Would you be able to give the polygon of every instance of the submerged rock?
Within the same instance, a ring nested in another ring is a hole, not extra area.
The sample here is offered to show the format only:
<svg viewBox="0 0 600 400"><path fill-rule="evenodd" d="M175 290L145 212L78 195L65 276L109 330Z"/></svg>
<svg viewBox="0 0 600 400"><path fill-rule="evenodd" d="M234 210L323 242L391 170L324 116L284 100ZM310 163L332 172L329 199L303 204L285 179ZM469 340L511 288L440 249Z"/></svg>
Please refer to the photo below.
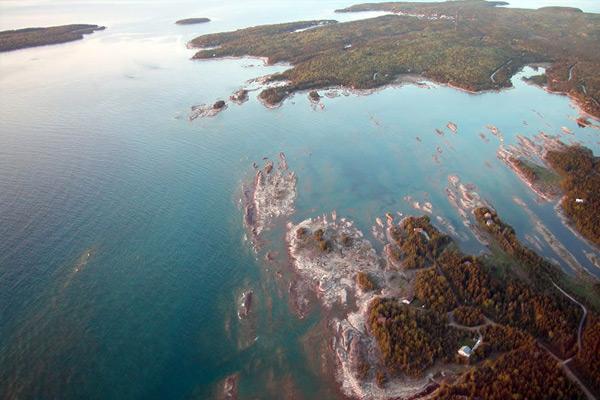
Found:
<svg viewBox="0 0 600 400"><path fill-rule="evenodd" d="M304 279L312 283L313 288L321 301L326 307L330 308L336 303L346 307L349 297L357 296L357 286L354 277L360 272L369 273L374 277L382 274L380 259L368 240L364 239L363 235L353 224L341 219L337 221L328 221L325 215L303 221L297 225L289 224L288 228L287 239L294 268Z"/></svg>
<svg viewBox="0 0 600 400"><path fill-rule="evenodd" d="M576 121L577 125L581 128L587 127L587 126L591 125L591 123L588 118L584 117L578 117Z"/></svg>
<svg viewBox="0 0 600 400"><path fill-rule="evenodd" d="M238 316L240 319L248 317L248 316L251 311L251 309L253 301L253 292L252 290L248 290L242 294L238 310Z"/></svg>
<svg viewBox="0 0 600 400"><path fill-rule="evenodd" d="M238 400L238 388L239 374L234 374L227 377L221 384L221 389L218 398L222 400Z"/></svg>

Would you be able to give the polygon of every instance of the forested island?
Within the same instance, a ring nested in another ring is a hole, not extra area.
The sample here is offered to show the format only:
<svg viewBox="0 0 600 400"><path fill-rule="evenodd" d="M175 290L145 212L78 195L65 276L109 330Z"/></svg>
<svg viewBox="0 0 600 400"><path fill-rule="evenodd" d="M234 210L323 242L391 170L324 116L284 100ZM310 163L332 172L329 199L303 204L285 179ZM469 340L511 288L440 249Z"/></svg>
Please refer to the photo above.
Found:
<svg viewBox="0 0 600 400"><path fill-rule="evenodd" d="M50 27L32 28L27 28L15 30L0 31L0 52L4 52L14 50L32 47L63 43L82 39L86 35L106 28L102 26L82 24L73 24L71 25L66 25Z"/></svg>
<svg viewBox="0 0 600 400"><path fill-rule="evenodd" d="M175 22L176 24L181 25L189 25L196 24L207 23L211 21L209 18L201 17L197 18L192 18L182 19Z"/></svg>
<svg viewBox="0 0 600 400"><path fill-rule="evenodd" d="M385 11L391 14L372 19L341 23L333 21L308 21L253 27L231 32L203 35L191 41L191 46L202 49L195 54L194 59L235 56L266 57L269 63L290 62L293 67L268 79L272 82L286 82L281 86L265 89L260 96L268 104L278 104L293 92L337 86L359 89L377 88L394 82L404 74L418 74L434 81L473 91L500 89L511 85L510 77L528 63L547 62L552 65L547 71L548 89L569 94L587 112L600 117L600 77L597 72L600 68L600 15L581 12L573 9L554 7L532 10L496 7L504 3L479 0L463 0L450 2L420 3L398 2L355 5L338 12Z"/></svg>

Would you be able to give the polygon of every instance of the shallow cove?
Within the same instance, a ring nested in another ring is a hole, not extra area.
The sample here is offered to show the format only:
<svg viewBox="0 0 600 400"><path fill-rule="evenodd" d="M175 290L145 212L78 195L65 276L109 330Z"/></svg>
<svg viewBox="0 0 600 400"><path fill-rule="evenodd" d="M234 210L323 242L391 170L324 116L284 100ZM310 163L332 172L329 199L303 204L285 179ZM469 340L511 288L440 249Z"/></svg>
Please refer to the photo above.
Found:
<svg viewBox="0 0 600 400"><path fill-rule="evenodd" d="M277 110L266 110L250 92L250 101L241 106L232 104L216 118L187 122L190 106L226 98L249 79L282 69L253 60L192 62L184 43L201 33L301 18L341 18L331 12L348 2L293 2L272 3L275 13L264 13L264 5L253 4L246 13L213 1L203 8L185 1L166 5L128 4L125 17L116 17L106 3L46 4L35 15L28 6L1 5L3 27L8 22L26 26L78 21L108 25L108 29L78 42L0 55L0 299L0 376L2 396L81 398L207 398L223 378L239 371L241 398L263 397L287 389L309 399L335 393L335 385L320 377L312 355L304 351L322 326L318 309L301 321L290 312L285 288L275 281L272 268L256 257L244 237L238 187L251 172L251 162L285 151L291 169L299 175L295 221L336 209L338 215L353 218L367 236L376 217L391 212L417 213L402 197L432 201L434 215L442 215L469 239L460 244L466 252L481 250L443 194L450 173L478 186L478 190L523 237L536 234L528 215L512 199L519 196L580 261L598 275L582 252L590 249L563 226L549 203L538 204L534 195L495 156L498 140L484 128L490 123L501 129L507 143L514 143L517 132L531 137L541 131L559 135L564 125L576 134L563 137L566 142L576 140L600 153L599 131L591 128L579 129L573 119L578 115L567 97L549 94L514 77L514 90L473 95L442 86L389 88L367 96L323 98L325 110L314 112L306 95L296 95ZM257 321L256 343L239 351L240 328L236 316L239 294L247 287L253 288ZM175 17L201 14L214 20L206 26L174 27ZM271 231L271 244L283 253L280 225ZM445 127L450 120L459 126L456 136ZM442 151L439 165L431 158L439 145ZM547 245L543 254L557 258ZM435 134L436 127L446 132L443 138ZM478 136L485 132L489 144Z"/></svg>

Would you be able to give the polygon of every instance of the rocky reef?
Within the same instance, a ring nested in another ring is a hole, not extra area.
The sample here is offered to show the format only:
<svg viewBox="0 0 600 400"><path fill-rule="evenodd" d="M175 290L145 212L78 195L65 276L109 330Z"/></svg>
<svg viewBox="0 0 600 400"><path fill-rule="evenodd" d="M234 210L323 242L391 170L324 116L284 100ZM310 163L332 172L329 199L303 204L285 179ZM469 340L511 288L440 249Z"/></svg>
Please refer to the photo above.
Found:
<svg viewBox="0 0 600 400"><path fill-rule="evenodd" d="M345 395L352 398L373 399L406 398L425 393L438 385L431 379L438 367L421 376L411 377L404 375L389 376L384 372L386 368L377 342L369 328L369 314L373 303L378 299L385 297L397 299L398 304L407 304L413 296L410 282L414 277L414 273L398 268L390 260L390 255L387 251L382 258L351 220L340 218L334 213L308 219L296 224L289 223L286 237L293 269L299 276L315 293L329 315L329 325L332 337L331 345L338 367L336 376ZM414 232L412 224L417 223L413 217L405 218L395 223L393 214L387 213L385 225L379 217L374 231L380 239L396 242L394 236L396 231L404 229Z"/></svg>
<svg viewBox="0 0 600 400"><path fill-rule="evenodd" d="M217 397L220 400L238 400L238 390L239 374L233 374L224 379L219 386L220 386L220 390Z"/></svg>
<svg viewBox="0 0 600 400"><path fill-rule="evenodd" d="M251 311L252 304L253 300L253 290L246 290L242 295L240 299L238 310L237 314L239 319L246 318L248 317Z"/></svg>
<svg viewBox="0 0 600 400"><path fill-rule="evenodd" d="M222 100L219 100L214 103L210 105L203 104L191 107L191 112L189 116L189 120L192 121L198 118L214 117L215 116L227 108L226 102Z"/></svg>
<svg viewBox="0 0 600 400"><path fill-rule="evenodd" d="M382 271L379 258L368 240L364 239L362 232L355 227L351 221L342 218L338 221L334 213L329 219L325 215L303 221L296 225L289 223L287 237L290 253L295 270L307 280L311 281L318 296L324 305L330 309L335 303L345 307L349 305L349 300L361 294L357 291L355 276L359 273L370 274L374 277L380 275Z"/></svg>
<svg viewBox="0 0 600 400"><path fill-rule="evenodd" d="M263 168L257 170L252 184L243 188L244 196L243 200L244 210L244 222L251 234L251 238L255 243L259 236L271 223L275 218L287 216L293 213L294 209L294 203L296 196L296 187L297 179L296 174L288 169L287 161L284 153L280 153L277 167L272 160L266 159Z"/></svg>

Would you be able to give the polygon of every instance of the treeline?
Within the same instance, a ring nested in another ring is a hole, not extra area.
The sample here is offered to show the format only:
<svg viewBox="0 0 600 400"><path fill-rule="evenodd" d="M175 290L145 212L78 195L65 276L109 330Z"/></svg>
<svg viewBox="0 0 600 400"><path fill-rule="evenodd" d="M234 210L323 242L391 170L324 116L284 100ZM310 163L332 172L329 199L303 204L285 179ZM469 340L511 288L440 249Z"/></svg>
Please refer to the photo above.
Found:
<svg viewBox="0 0 600 400"><path fill-rule="evenodd" d="M561 186L564 191L565 195L561 203L562 208L566 216L570 219L577 230L584 236L595 244L600 246L600 157L595 157L590 149L575 144L562 150L551 150L546 153L545 159L548 163L561 177Z"/></svg>
<svg viewBox="0 0 600 400"><path fill-rule="evenodd" d="M518 170L529 182L533 182L538 181L539 177L535 169L525 162L519 158L510 156L509 160Z"/></svg>
<svg viewBox="0 0 600 400"><path fill-rule="evenodd" d="M526 266L529 278L533 282L540 288L544 288L549 287L549 280L554 280L559 281L562 277L562 273L558 268L521 243L512 227L501 220L495 211L487 207L481 207L474 210L474 214L478 223L481 228L491 235L497 245L505 252Z"/></svg>
<svg viewBox="0 0 600 400"><path fill-rule="evenodd" d="M525 179L528 182L537 190L550 196L558 195L560 192L560 177L548 168L537 164L527 159L510 156L508 161L510 165L516 169Z"/></svg>
<svg viewBox="0 0 600 400"><path fill-rule="evenodd" d="M558 363L544 350L534 344L529 344L504 354L494 361L488 361L465 374L455 383L448 385L444 384L435 395L433 399L458 399L462 398L494 400L521 399L573 400L586 398L580 388L566 377Z"/></svg>
<svg viewBox="0 0 600 400"><path fill-rule="evenodd" d="M575 98L583 109L590 114L600 116L600 78L597 73L599 66L597 58L593 59L566 57L561 57L546 70L549 90L566 93Z"/></svg>
<svg viewBox="0 0 600 400"><path fill-rule="evenodd" d="M420 376L424 371L438 360L451 361L455 359L457 350L461 341L467 334L448 326L445 316L429 310L415 308L401 304L397 298L376 298L370 306L368 323L370 331L375 338L387 369L392 375L401 372L410 376Z"/></svg>

